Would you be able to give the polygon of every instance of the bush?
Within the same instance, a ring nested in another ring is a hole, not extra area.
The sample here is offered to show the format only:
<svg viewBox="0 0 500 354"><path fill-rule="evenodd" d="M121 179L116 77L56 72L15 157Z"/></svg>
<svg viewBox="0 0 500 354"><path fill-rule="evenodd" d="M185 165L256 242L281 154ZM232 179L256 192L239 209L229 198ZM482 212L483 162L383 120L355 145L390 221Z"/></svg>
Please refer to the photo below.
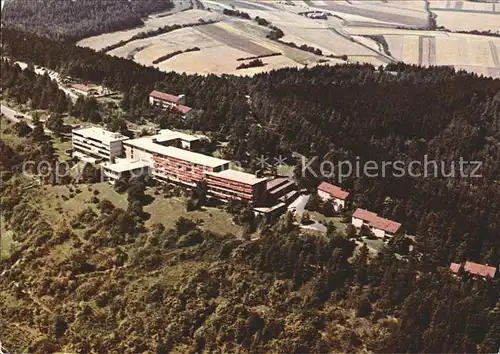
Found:
<svg viewBox="0 0 500 354"><path fill-rule="evenodd" d="M92 196L90 200L91 203L95 204L99 203L99 199L97 198L98 197Z"/></svg>
<svg viewBox="0 0 500 354"><path fill-rule="evenodd" d="M371 312L372 311L372 307L370 301L366 297L362 299L358 306L356 314L357 317L364 317L368 316Z"/></svg>
<svg viewBox="0 0 500 354"><path fill-rule="evenodd" d="M203 242L205 240L204 239L201 233L201 230L197 229L189 232L188 234L181 236L177 242L177 247L181 248L193 246Z"/></svg>
<svg viewBox="0 0 500 354"><path fill-rule="evenodd" d="M115 207L111 201L104 199L100 201L98 207L101 213L108 214L110 214L115 208Z"/></svg>
<svg viewBox="0 0 500 354"><path fill-rule="evenodd" d="M257 59L255 59L246 64L244 63L239 65L236 69L243 69L255 67L260 67L265 66L265 63L261 61L263 60Z"/></svg>

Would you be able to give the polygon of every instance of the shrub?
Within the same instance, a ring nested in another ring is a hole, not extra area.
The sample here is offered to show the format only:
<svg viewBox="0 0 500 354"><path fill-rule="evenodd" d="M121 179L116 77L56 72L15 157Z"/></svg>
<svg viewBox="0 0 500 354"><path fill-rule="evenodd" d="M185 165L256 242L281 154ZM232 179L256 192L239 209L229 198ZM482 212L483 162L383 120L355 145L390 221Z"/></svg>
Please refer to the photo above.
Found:
<svg viewBox="0 0 500 354"><path fill-rule="evenodd" d="M371 312L372 311L372 307L370 301L366 297L362 299L358 306L356 314L357 317L364 317L368 316Z"/></svg>
<svg viewBox="0 0 500 354"><path fill-rule="evenodd" d="M193 246L203 242L205 240L204 239L201 233L201 230L197 229L189 232L188 234L181 236L177 242L177 247L181 248Z"/></svg>

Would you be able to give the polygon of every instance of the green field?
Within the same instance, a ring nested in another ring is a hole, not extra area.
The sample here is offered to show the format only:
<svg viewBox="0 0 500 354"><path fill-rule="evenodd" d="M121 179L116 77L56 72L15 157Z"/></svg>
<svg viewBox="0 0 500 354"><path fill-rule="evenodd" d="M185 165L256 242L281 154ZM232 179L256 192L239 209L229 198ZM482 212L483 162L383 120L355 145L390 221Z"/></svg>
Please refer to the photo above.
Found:
<svg viewBox="0 0 500 354"><path fill-rule="evenodd" d="M61 196L70 197L69 187L60 185L43 187L46 191L36 201L41 203L44 214L56 223L66 219L74 217L79 212L86 207L90 206L97 211L97 206L89 201L94 194L94 190L99 192L97 196L98 200L107 199L116 206L126 210L128 205L126 193L122 194L116 193L111 185L107 181L89 185L85 184L72 187L74 197L64 201ZM217 208L204 208L204 210L186 212L186 198L166 198L161 195L153 195L152 190L150 189L145 193L154 198L151 204L144 206L143 210L151 216L144 224L148 227L155 223L162 223L167 229L173 227L177 219L182 216L192 220L197 220L201 223L200 227L205 230L209 230L221 234L232 233L238 237L242 232L242 228L234 224L231 219L231 215L224 211ZM62 213L56 210L59 206L62 210ZM80 192L76 193L77 188Z"/></svg>
<svg viewBox="0 0 500 354"><path fill-rule="evenodd" d="M0 259L8 257L10 253L10 247L13 243L12 236L12 232L8 230L6 230L5 225L6 227L3 217L1 217L0 222Z"/></svg>

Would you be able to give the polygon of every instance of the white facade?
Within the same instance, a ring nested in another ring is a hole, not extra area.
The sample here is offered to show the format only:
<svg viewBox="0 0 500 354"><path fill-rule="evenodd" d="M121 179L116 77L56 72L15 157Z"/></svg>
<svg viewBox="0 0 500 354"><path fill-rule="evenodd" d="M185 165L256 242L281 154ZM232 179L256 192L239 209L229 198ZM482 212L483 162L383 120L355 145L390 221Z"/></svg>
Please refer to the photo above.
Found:
<svg viewBox="0 0 500 354"><path fill-rule="evenodd" d="M351 221L352 225L356 227L359 231L363 226L364 225L378 238L393 237L394 235L382 229L373 226L369 223L362 220L353 216Z"/></svg>
<svg viewBox="0 0 500 354"><path fill-rule="evenodd" d="M352 225L359 229L363 226L364 223L363 220L359 219L355 217L352 217Z"/></svg>
<svg viewBox="0 0 500 354"><path fill-rule="evenodd" d="M329 201L333 204L334 210L338 212L339 211L344 208L345 208L345 200L344 200L337 198L332 198L330 194L324 191L320 190L318 190L318 196L324 201Z"/></svg>
<svg viewBox="0 0 500 354"><path fill-rule="evenodd" d="M122 154L123 150L122 141L129 139L121 134L112 132L96 127L91 128L77 129L72 131L72 148L75 156L84 155L96 159L100 159L110 161Z"/></svg>
<svg viewBox="0 0 500 354"><path fill-rule="evenodd" d="M130 161L126 159L122 159L122 160L114 164L103 164L103 174L110 182L112 184L122 176L137 177L149 174L149 163L142 161Z"/></svg>
<svg viewBox="0 0 500 354"><path fill-rule="evenodd" d="M174 108L176 107L176 103L163 100L149 96L149 101L150 105L159 105L163 107L170 107Z"/></svg>

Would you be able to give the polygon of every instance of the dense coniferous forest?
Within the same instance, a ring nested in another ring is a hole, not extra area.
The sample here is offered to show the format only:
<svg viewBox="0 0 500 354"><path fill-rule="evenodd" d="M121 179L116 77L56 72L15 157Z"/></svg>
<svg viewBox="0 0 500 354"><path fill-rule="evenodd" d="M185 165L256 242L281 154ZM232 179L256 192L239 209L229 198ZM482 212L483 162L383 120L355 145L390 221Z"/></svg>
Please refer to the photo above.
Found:
<svg viewBox="0 0 500 354"><path fill-rule="evenodd" d="M354 205L366 208L403 223L408 233L417 235L416 252L410 253L406 262L395 257L399 242L394 242L370 261L366 247L354 255L354 244L331 227L325 238L301 235L288 215L276 224L260 225L258 239L251 241L204 231L184 220L179 220L174 229L146 228L133 208L125 210L103 206L100 216L82 212L77 221L86 230L84 246L68 225L47 225L30 206L15 175L4 184L2 204L6 219L25 246L2 264L6 267L20 260L21 264L1 279L10 296L26 306L0 308L0 321L33 318L31 325L47 336L44 340L15 347L41 353L65 349L88 351L221 351L352 352L364 349L382 352L496 352L500 346L499 280L477 281L464 276L452 278L447 269L448 263L470 260L491 264L500 263L500 81L443 68L423 68L397 64L380 70L368 65L348 65L272 71L251 78L183 75L163 72L65 43L3 28L3 55L44 66L64 74L106 85L126 93L122 104L130 119L147 119L162 124L162 116L148 107L147 95L153 88L186 95L188 105L201 109L202 113L182 123L184 128L216 132L228 138L227 156L253 166L256 156L290 156L294 152L335 162L344 160L405 161L428 159L483 161L482 178L406 177L367 178L351 176L340 184L354 194ZM3 145L1 167L16 172L20 162L37 154L47 158L53 153L48 146L29 134L26 148L13 149ZM44 268L36 258L49 256L54 246L66 242L80 243L81 252L74 252L71 258ZM36 312L30 304L33 296L54 298L52 313ZM298 176L304 188L314 188L320 178ZM20 280L35 292L28 295L12 283ZM113 265L103 264L103 259L113 259ZM120 267L125 267L106 273L111 266ZM7 343L15 345L14 336Z"/></svg>
<svg viewBox="0 0 500 354"><path fill-rule="evenodd" d="M7 26L12 26L35 33L53 38L75 40L108 32L117 31L143 25L142 18L151 13L170 9L174 6L170 0L80 0L76 1L70 0L46 0L42 1L24 0L11 0L6 3L2 11L2 25Z"/></svg>

